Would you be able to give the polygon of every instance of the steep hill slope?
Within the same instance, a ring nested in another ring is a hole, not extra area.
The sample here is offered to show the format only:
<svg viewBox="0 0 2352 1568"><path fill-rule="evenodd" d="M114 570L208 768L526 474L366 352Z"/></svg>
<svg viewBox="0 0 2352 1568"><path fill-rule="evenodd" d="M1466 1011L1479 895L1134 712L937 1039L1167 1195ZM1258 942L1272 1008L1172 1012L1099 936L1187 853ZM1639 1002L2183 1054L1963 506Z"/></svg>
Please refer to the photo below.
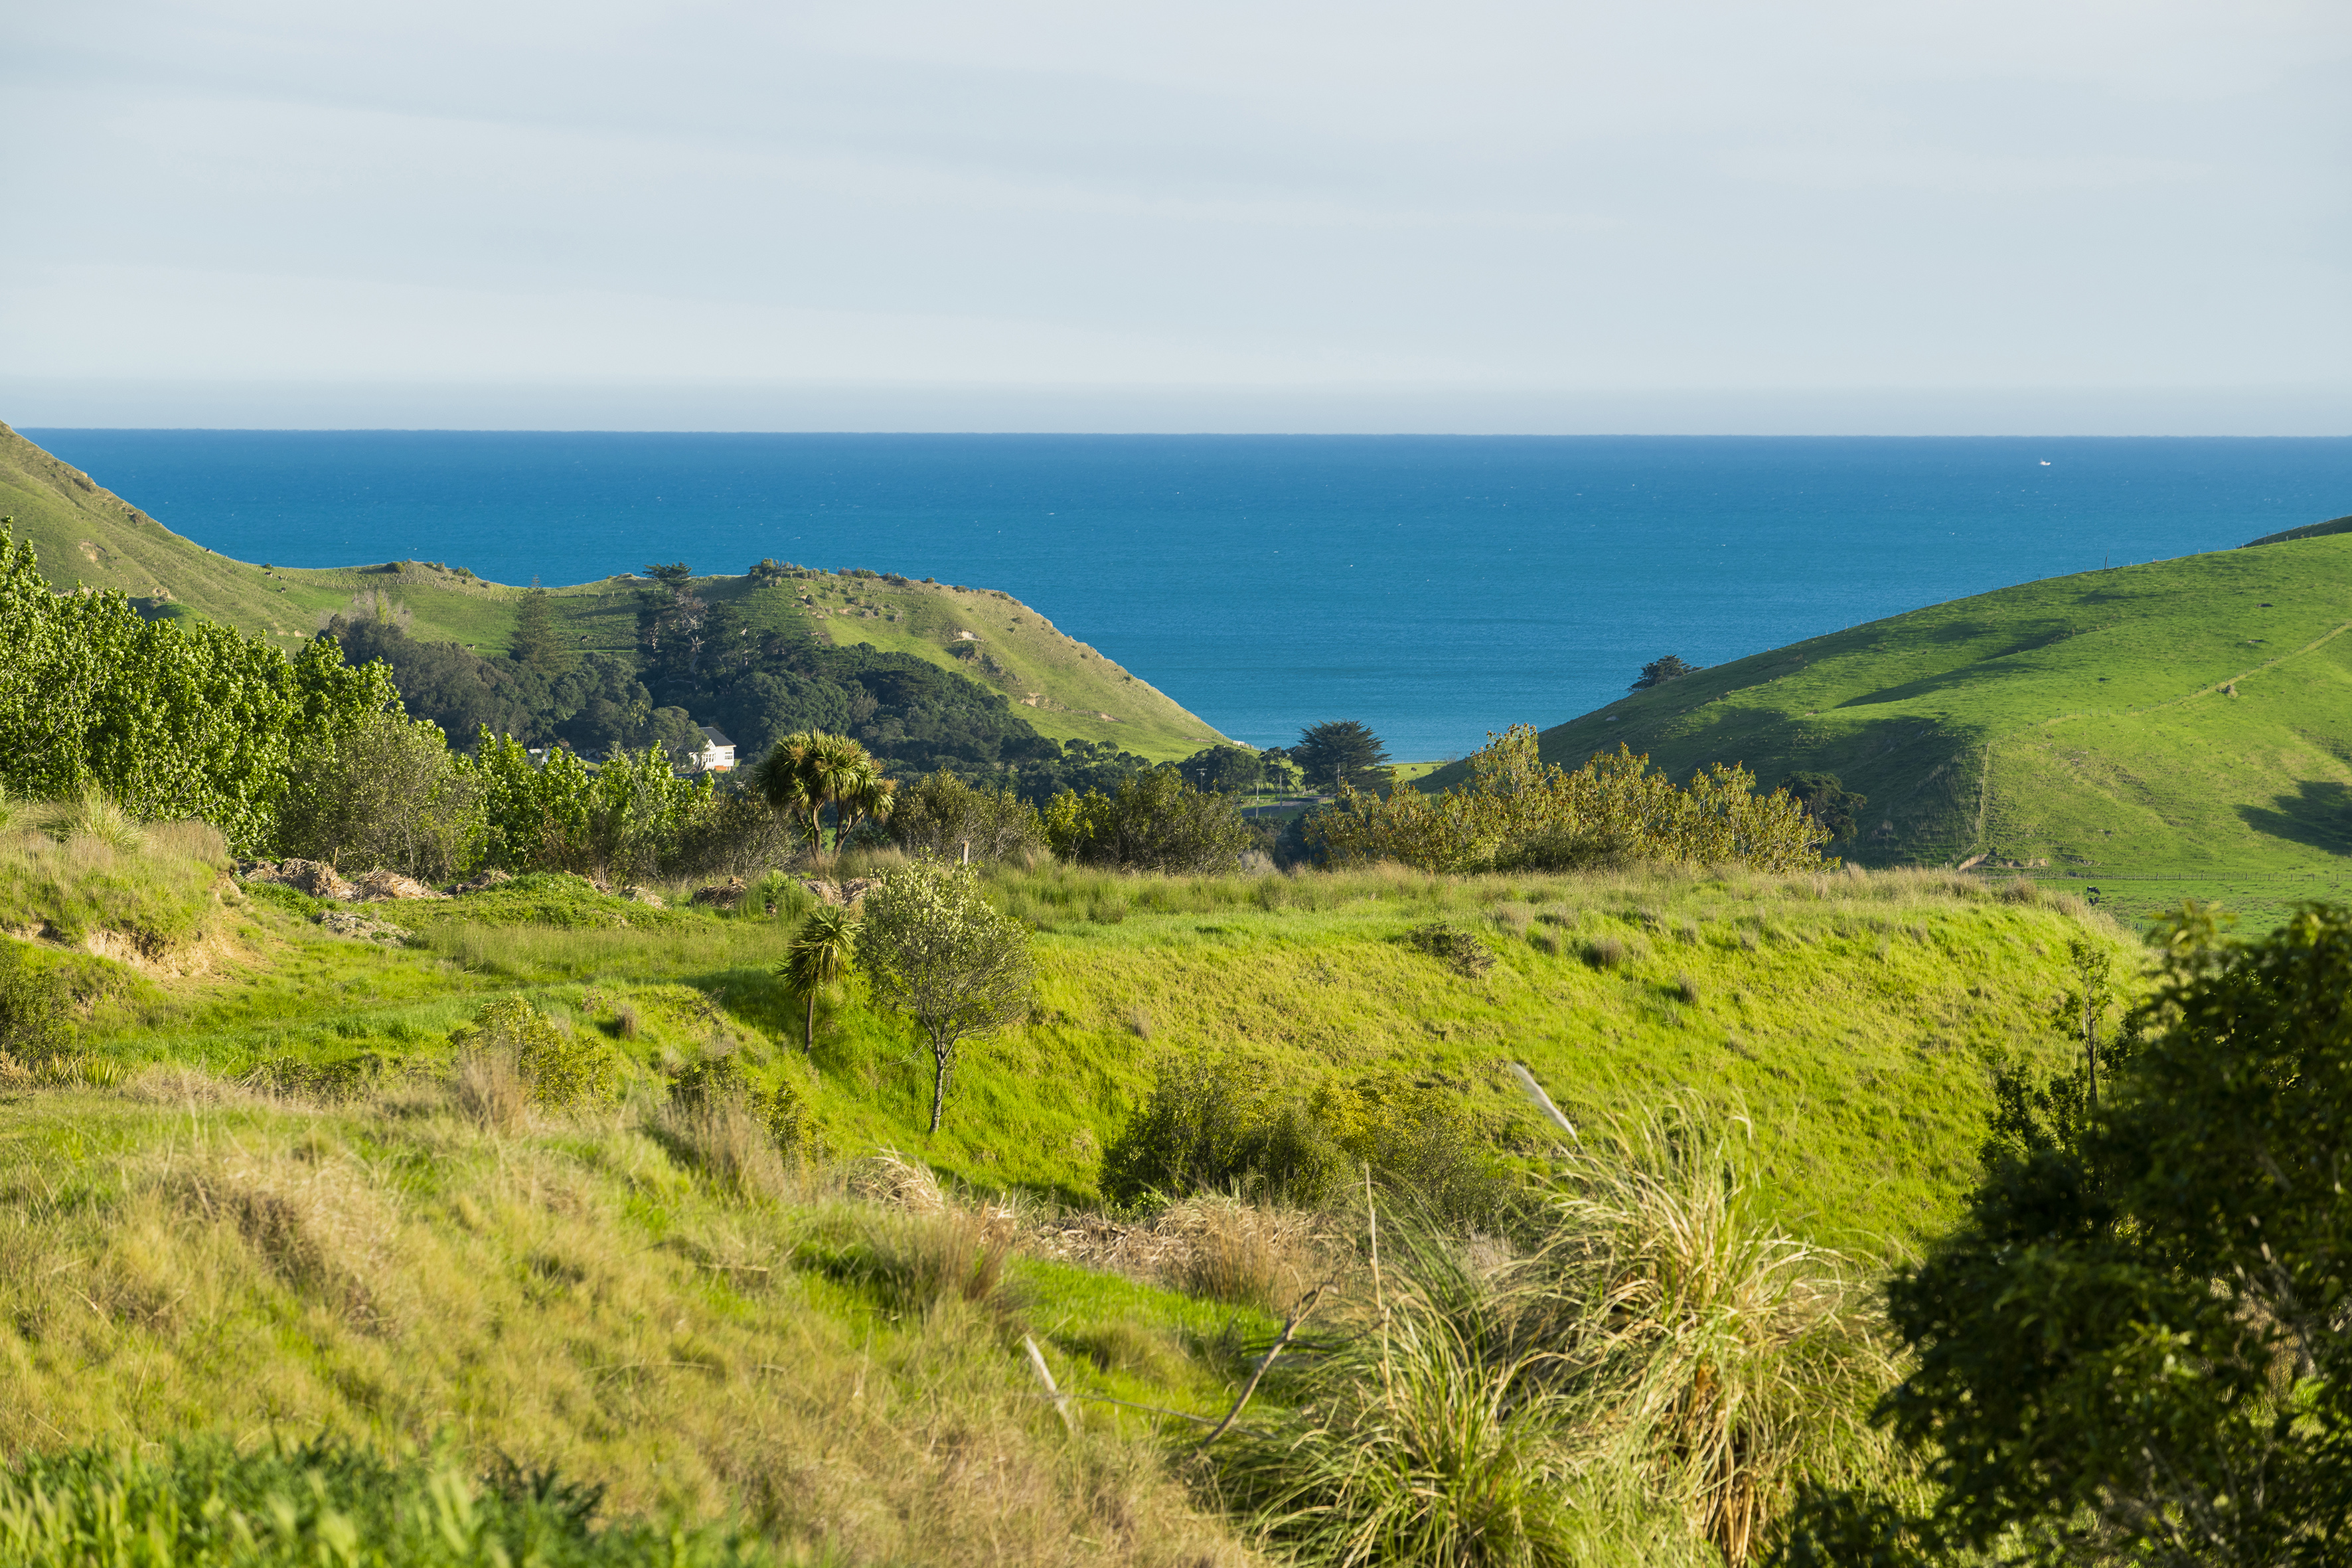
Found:
<svg viewBox="0 0 2352 1568"><path fill-rule="evenodd" d="M1974 858L2096 879L2132 910L2196 892L2262 911L2343 885L2352 838L2352 536L2335 534L2041 581L1923 609L1717 667L1622 700L1542 733L1546 759L1572 764L1622 742L1679 775L1709 762L1744 762L1769 785L1797 770L1828 771L1869 797L1854 857L1874 863L1954 864ZM1440 787L1462 775L1458 765L1431 778Z"/></svg>
<svg viewBox="0 0 2352 1568"><path fill-rule="evenodd" d="M488 583L459 565L404 561L320 570L279 569L231 560L181 536L0 424L0 516L15 515L18 536L31 539L51 584L122 589L152 615L199 615L288 645L313 633L321 618L364 592L388 595L414 615L414 637L458 642L487 654L505 650L520 587ZM1040 613L995 590L908 581L859 573L814 574L765 586L744 575L698 578L695 590L711 602L737 602L755 628L805 629L828 641L910 654L1003 692L1042 735L1108 742L1153 760L1176 760L1224 738L1203 721L1098 652L1059 633ZM620 577L551 589L566 640L582 650L633 651L642 579ZM669 547L650 542L649 556Z"/></svg>
<svg viewBox="0 0 2352 1568"><path fill-rule="evenodd" d="M311 629L311 605L264 569L224 557L176 534L82 473L0 424L0 516L14 516L17 536L33 542L50 583L62 589L78 583L127 593L152 615L197 614L267 637L301 637Z"/></svg>

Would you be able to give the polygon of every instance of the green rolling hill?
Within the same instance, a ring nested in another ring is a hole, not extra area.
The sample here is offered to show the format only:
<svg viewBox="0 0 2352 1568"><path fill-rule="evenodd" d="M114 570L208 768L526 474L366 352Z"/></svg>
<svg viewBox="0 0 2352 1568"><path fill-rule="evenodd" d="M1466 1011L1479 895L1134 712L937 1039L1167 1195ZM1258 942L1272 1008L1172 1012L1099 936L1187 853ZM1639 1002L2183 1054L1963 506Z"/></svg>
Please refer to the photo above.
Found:
<svg viewBox="0 0 2352 1568"><path fill-rule="evenodd" d="M0 516L14 516L18 537L32 540L49 582L61 590L79 583L129 593L150 616L193 616L217 620L290 647L361 593L387 594L414 614L413 637L459 643L486 654L504 651L521 587L485 582L459 565L405 561L319 570L282 569L235 561L185 539L2 424L0 427ZM1039 732L1058 741L1106 742L1155 761L1180 759L1224 738L1213 727L1099 652L1060 633L1042 614L997 590L850 573L819 574L763 586L740 574L697 578L696 590L711 602L735 602L756 629L803 629L825 641L910 654L1003 692ZM551 589L565 637L583 651L634 651L641 578L620 577ZM652 540L648 558L676 553L672 547Z"/></svg>
<svg viewBox="0 0 2352 1568"><path fill-rule="evenodd" d="M2187 895L2219 899L2256 917L2352 883L2352 537L2337 524L2255 546L2040 581L1918 610L1725 664L1623 699L1541 733L1544 757L1572 765L1622 742L1680 776L1708 762L1744 762L1768 786L1797 770L1830 772L1869 798L1851 858L1873 864L1979 865L2091 880L2120 912L2142 913ZM1465 774L1455 763L1423 783L1439 788Z"/></svg>

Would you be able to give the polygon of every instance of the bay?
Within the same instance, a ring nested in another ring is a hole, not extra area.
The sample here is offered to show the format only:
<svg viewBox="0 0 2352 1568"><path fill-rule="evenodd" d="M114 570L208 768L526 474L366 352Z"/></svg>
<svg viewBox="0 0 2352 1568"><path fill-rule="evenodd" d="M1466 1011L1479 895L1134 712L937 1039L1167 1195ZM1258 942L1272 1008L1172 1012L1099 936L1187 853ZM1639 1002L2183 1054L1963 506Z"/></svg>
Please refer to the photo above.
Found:
<svg viewBox="0 0 2352 1568"><path fill-rule="evenodd" d="M1368 722L1401 760L1458 756L1508 722L1556 723L1616 697L1644 662L1670 652L1704 666L1919 606L2033 578L2237 545L2255 536L2352 511L2352 439L1129 437L46 430L24 433L180 532L228 555L298 567L417 558L465 565L495 581L572 583L683 558L698 572L741 572L762 556L833 568L858 566L1004 589L1159 687L1227 734L1258 746L1291 742L1303 724L1339 717Z"/></svg>

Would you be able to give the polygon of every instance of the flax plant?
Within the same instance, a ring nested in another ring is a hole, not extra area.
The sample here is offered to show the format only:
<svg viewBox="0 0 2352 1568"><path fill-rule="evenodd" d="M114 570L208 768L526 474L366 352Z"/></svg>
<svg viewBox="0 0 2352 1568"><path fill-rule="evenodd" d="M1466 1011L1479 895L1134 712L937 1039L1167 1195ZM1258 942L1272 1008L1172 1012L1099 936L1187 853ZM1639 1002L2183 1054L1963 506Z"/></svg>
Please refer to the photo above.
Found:
<svg viewBox="0 0 2352 1568"><path fill-rule="evenodd" d="M1640 1475L1653 1500L1674 1507L1732 1568L1754 1560L1768 1523L1783 1507L1797 1480L1840 1478L1879 1448L1865 1418L1871 1399L1894 1375L1840 1256L1784 1234L1759 1217L1736 1146L1721 1133L1670 1110L1601 1134L1600 1151L1570 1159L1544 1198L1553 1239L1530 1265L1545 1278L1537 1337L1556 1347L1586 1458Z"/></svg>

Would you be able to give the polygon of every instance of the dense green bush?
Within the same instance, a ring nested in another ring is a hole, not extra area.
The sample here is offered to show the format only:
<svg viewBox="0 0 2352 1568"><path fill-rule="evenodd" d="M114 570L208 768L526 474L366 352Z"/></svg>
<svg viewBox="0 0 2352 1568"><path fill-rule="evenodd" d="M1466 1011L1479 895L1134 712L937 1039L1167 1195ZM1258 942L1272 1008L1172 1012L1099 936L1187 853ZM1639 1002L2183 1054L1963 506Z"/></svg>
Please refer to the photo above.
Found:
<svg viewBox="0 0 2352 1568"><path fill-rule="evenodd" d="M2345 1563L2352 1550L2352 1216L2346 1176L2352 1142L2352 910L2309 905L2261 942L2232 942L2193 904L2156 930L2163 965L2154 996L2101 1051L2096 1090L2083 1060L2037 1091L2010 1077L1966 1219L1887 1286L1888 1315L1912 1362L1880 1411L1927 1473L1930 1506L1906 1521L1866 1496L1818 1496L1796 1531L1789 1560L1822 1562L1874 1527L1873 1561L1897 1563L1921 1540L1965 1552L2016 1544L2041 1560L2162 1564Z"/></svg>
<svg viewBox="0 0 2352 1568"><path fill-rule="evenodd" d="M1232 797L1196 790L1171 768L1158 768L1127 778L1111 796L1091 789L1083 795L1066 790L1054 797L1042 814L1047 842L1059 858L1078 862L1172 873L1195 873L1231 870L1244 852L1258 847L1259 837L1242 818Z"/></svg>
<svg viewBox="0 0 2352 1568"><path fill-rule="evenodd" d="M1433 873L1585 869L1637 863L1744 866L1774 872L1833 868L1819 851L1830 836L1784 791L1758 795L1753 776L1738 766L1710 765L1679 787L1627 748L1596 755L1576 771L1542 763L1534 728L1521 725L1495 739L1472 758L1472 784L1433 795L1401 788L1383 797L1342 785L1334 805L1313 815L1307 837L1330 865L1391 860Z"/></svg>
<svg viewBox="0 0 2352 1568"><path fill-rule="evenodd" d="M215 622L145 621L120 591L53 594L32 551L0 518L0 787L41 800L72 800L96 785L142 819L200 818L213 824L242 852L268 842L298 743L332 738L373 714L397 708L397 693L383 666L351 668L331 639L309 641L293 656Z"/></svg>
<svg viewBox="0 0 2352 1568"><path fill-rule="evenodd" d="M611 1103L619 1096L622 1065L617 1050L599 1037L561 1027L520 996L508 996L487 1005L472 1022L452 1033L452 1044L461 1053L507 1054L530 1089L532 1100L551 1110Z"/></svg>
<svg viewBox="0 0 2352 1568"><path fill-rule="evenodd" d="M157 1454L92 1447L25 1458L0 1472L0 1558L20 1568L81 1568L99 1563L131 1568L744 1568L774 1561L765 1550L729 1531L645 1522L593 1523L603 1489L565 1480L551 1471L474 1479L442 1458L395 1464L345 1443L321 1438L297 1447L241 1454L223 1440L174 1440Z"/></svg>
<svg viewBox="0 0 2352 1568"><path fill-rule="evenodd" d="M68 990L59 975L29 963L25 945L0 936L0 1054L29 1067L68 1054L72 1046Z"/></svg>
<svg viewBox="0 0 2352 1568"><path fill-rule="evenodd" d="M439 728L386 711L370 716L341 732L296 748L296 774L280 813L277 846L280 853L330 863L344 873L387 868L413 878L436 881L469 871L479 861L488 834L480 780L461 758L454 758Z"/></svg>
<svg viewBox="0 0 2352 1568"><path fill-rule="evenodd" d="M535 763L519 741L482 731L467 771L481 790L488 831L488 863L509 871L555 870L601 875L616 882L646 879L677 856L691 822L710 806L716 784L708 773L689 781L677 776L667 753L656 747L638 753L616 752L593 771L575 753L557 749Z"/></svg>
<svg viewBox="0 0 2352 1568"><path fill-rule="evenodd" d="M1333 1201L1368 1169L1378 1183L1447 1220L1471 1223L1492 1213L1505 1192L1480 1131L1459 1098L1391 1076L1305 1086L1280 1079L1269 1064L1244 1057L1194 1054L1163 1059L1148 1101L1105 1152L1100 1184L1106 1195L1121 1202L1222 1191L1314 1207Z"/></svg>

